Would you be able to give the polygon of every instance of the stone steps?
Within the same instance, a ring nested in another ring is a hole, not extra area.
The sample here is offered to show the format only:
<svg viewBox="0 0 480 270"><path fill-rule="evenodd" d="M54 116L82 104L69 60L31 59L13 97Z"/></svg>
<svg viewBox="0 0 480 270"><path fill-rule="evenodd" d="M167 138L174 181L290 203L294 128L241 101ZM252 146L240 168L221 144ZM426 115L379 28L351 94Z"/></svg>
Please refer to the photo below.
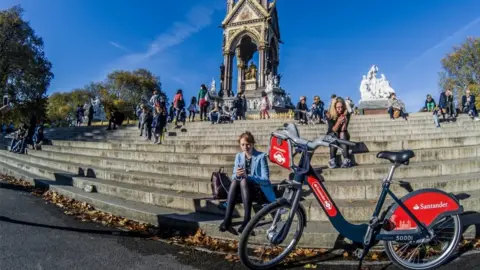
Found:
<svg viewBox="0 0 480 270"><path fill-rule="evenodd" d="M47 151L29 151L29 155L22 158L22 160L35 164L43 165L60 170L72 173L78 173L79 169L86 175L104 179L159 188L177 191L196 192L206 194L211 194L210 183L210 177L202 177L204 178L173 176L137 171L133 171L101 166L101 163L97 163L93 162L93 165L84 165L81 158L71 162L67 161L61 157L54 159L47 158L42 155L37 156L36 154ZM334 198L345 199L375 199L379 193L379 180L366 181L362 180L349 181L345 180L335 181L330 181L326 177L326 185L331 188L330 192ZM418 188L425 187L436 187L449 186L452 190L459 191L467 191L469 188L461 189L467 185L472 185L471 179L471 175L478 175L477 171L472 173L461 173L454 176L449 175L415 178L401 178L396 175L396 179L403 179L409 181L418 186ZM0 152L0 158L6 162L10 159L19 157L18 155L6 152ZM231 166L225 166L226 173L230 173ZM278 183L282 179L272 179L272 183ZM398 188L396 192L403 193L403 189ZM324 170L324 175L328 170Z"/></svg>
<svg viewBox="0 0 480 270"><path fill-rule="evenodd" d="M359 142L378 141L392 141L396 140L423 139L430 139L452 137L463 137L467 131L472 136L479 136L480 132L473 128L467 128L460 130L457 128L449 131L443 131L441 132L437 129L432 131L428 130L420 133L405 133L392 131L363 133L351 134L350 140ZM203 133L198 135L196 134L178 136L173 132L169 132L169 136L165 136L164 142L170 144L182 144L190 142L224 144L236 144L240 133L233 135ZM73 136L69 135L62 136L58 134L48 138L53 139L61 139L66 140L70 139L101 140L117 140L132 143L145 141L145 137L141 136L137 133L133 134L125 134L115 133L98 135L89 133L84 133ZM300 134L302 138L313 140L327 133L315 131L308 134ZM266 133L268 134L255 136L255 140L260 144L267 143L270 138L270 133Z"/></svg>
<svg viewBox="0 0 480 270"><path fill-rule="evenodd" d="M119 149L139 151L171 152L184 153L234 153L239 151L239 146L237 142L229 142L226 144L219 142L214 144L209 142L197 142L193 141L186 143L174 143L158 145L152 145L152 142L141 140L119 140L111 139L103 140L81 139L77 139L73 141L59 140L53 140L54 145L97 148L106 149ZM372 152L388 150L391 151L407 149L442 148L449 147L457 147L480 144L480 136L472 136L471 133L465 132L462 136L452 137L446 136L438 138L425 139L419 138L394 140L390 141L357 141L358 145L352 150L356 153L368 151ZM258 142L255 147L261 151L266 151L268 146L268 142ZM328 147L320 147L315 151L319 153L329 151Z"/></svg>
<svg viewBox="0 0 480 270"><path fill-rule="evenodd" d="M421 130L425 129L433 131L447 130L457 128L471 128L480 127L480 123L476 121L466 120L458 120L457 122L444 124L441 128L436 128L433 124L428 122L415 124L406 123L400 124L392 121L387 123L389 125L379 125L375 123L367 123L369 124L358 123L349 125L349 131L352 133L362 133L376 131L400 131ZM260 125L251 123L251 125L243 127L242 126L226 125L208 125L198 128L194 128L187 125L181 128L168 128L168 132L174 132L178 134L203 134L206 128L213 134L237 135L246 130L253 132L251 133L267 132L271 132L283 127L283 125L271 124ZM135 136L139 134L138 128L123 128L109 131L102 129L83 129L79 128L74 130L61 129L50 129L46 130L46 134L65 134L69 135L79 133L105 134L130 135ZM317 125L313 126L297 126L299 130L300 134L307 134L312 131L314 132L325 133L327 129L327 125Z"/></svg>
<svg viewBox="0 0 480 270"><path fill-rule="evenodd" d="M31 151L29 155L40 159L75 162L90 166L96 166L121 170L147 172L162 175L206 178L210 177L212 172L218 170L219 166L211 165L193 166L192 164L178 163L167 163L149 162L87 156L75 155L44 151ZM472 158L444 160L440 161L431 161L419 163L413 163L408 166L403 166L397 169L396 174L399 178L416 176L418 177L438 175L450 175L461 172L467 173L480 171L480 157L472 157ZM368 164L355 166L347 169L328 169L323 172L324 177L329 181L356 180L369 180L382 179L387 175L390 168L389 164ZM270 179L287 179L290 172L278 166L270 166ZM326 167L323 163L316 165Z"/></svg>
<svg viewBox="0 0 480 270"><path fill-rule="evenodd" d="M211 199L210 175L222 165L228 174L232 171L234 154L240 150L236 138L245 129L252 130L258 142L256 146L260 151L266 151L269 134L288 120L240 120L232 124L214 125L208 123L188 123L184 129L170 129L164 145L155 145L141 140L137 126L122 127L116 130L106 131L104 127L49 128L46 137L52 139L53 145L45 145L42 151L28 151L28 155L19 155L0 150L0 169L13 175L22 175L30 179L37 179L65 195L90 203L100 210L155 224L162 222L195 229L202 228L211 236L222 237L232 237L217 231L224 212L217 207L221 202ZM347 219L355 222L368 221L381 190L381 180L387 175L390 165L388 161L377 159L376 152L386 150L412 149L417 153L410 165L400 167L395 174L395 178L411 182L414 189L434 187L450 192L471 194L470 198L461 202L467 210L479 211L480 205L480 124L463 115L453 122L443 124L441 128L433 127L431 113L410 115L409 121L400 120L390 121L387 115L375 116L353 116L350 127L353 140L362 138L363 146L354 149L355 159L359 165L348 169L323 169L323 175L327 189ZM307 193L303 204L307 210L309 223L301 242L301 246L331 247L338 235L329 223L315 198ZM311 139L326 132L326 125L299 126L300 136ZM328 148L319 148L312 161L312 165L325 167L328 160ZM272 164L270 168L272 184L288 177L289 171ZM98 193L87 193L80 189L89 183L97 188ZM392 190L399 198L407 192L397 185L392 185ZM243 214L243 205L236 205L236 213L240 218Z"/></svg>
<svg viewBox="0 0 480 270"><path fill-rule="evenodd" d="M214 154L192 153L193 154L146 151L116 150L79 147L70 147L55 145L43 145L42 150L50 152L55 152L76 155L83 155L106 158L114 158L130 160L154 162L179 163L183 163L195 165L205 164L210 165L224 166L229 169L233 166L235 156L235 152L228 153ZM421 149L414 149L416 156L410 161L413 163L428 161L468 158L480 156L480 145L474 145L472 146L456 147ZM376 158L377 152L368 152L355 154L354 159L359 164L389 164L387 160ZM329 154L325 152L319 152L314 155L311 163L317 165L322 164L327 164L329 160ZM269 166L277 166L273 164Z"/></svg>
<svg viewBox="0 0 480 270"><path fill-rule="evenodd" d="M87 185L91 185L95 186L97 192L108 195L128 200L186 211L216 214L221 216L225 213L218 208L219 202L211 199L211 195L207 194L184 192L178 192L160 189L150 186L105 180L98 178L77 177L69 171L65 171L57 170L49 166L43 166L36 163L30 163L26 162L20 163L17 161L9 164L50 179L61 179L70 178L73 186L82 189ZM349 200L335 199L337 205L347 220L358 221L366 221L370 216L376 201L372 200ZM308 220L317 221L327 221L327 218L312 195L308 195L302 203L306 207ZM462 204L470 210L477 210L470 207L473 202L478 203L480 198L471 198ZM240 204L236 206L235 216L240 218L243 214L243 206ZM386 201L385 208L392 202ZM381 186L380 181L377 186Z"/></svg>
<svg viewBox="0 0 480 270"><path fill-rule="evenodd" d="M169 226L173 226L194 232L198 229L204 230L208 235L222 239L237 239L229 233L222 233L217 230L222 220L221 216L202 213L191 213L187 211L179 211L168 208L131 201L99 193L87 193L75 187L44 178L32 173L12 167L4 163L0 163L0 169L2 173L8 174L40 186L47 186L52 190L60 194L76 200L85 202L95 207L96 209L138 221L153 224L160 227ZM338 233L329 222L313 221L315 222L309 222L300 241L299 246L306 247L322 247L329 248L333 246L337 243L343 243L338 240ZM242 220L237 218L232 221L234 226L239 226ZM261 231L257 231L257 238L265 237Z"/></svg>
<svg viewBox="0 0 480 270"><path fill-rule="evenodd" d="M218 209L214 201L209 201L204 198L198 198L199 194L180 193L175 193L152 189L152 188L98 179L73 176L67 172L55 171L49 168L31 164L33 165L29 166L24 164L21 170L38 175L42 178L55 179L61 188L65 188L79 196L83 196L88 197L102 195L108 198L116 198L121 199L120 204L116 207L125 207L126 202L141 202L147 205L159 206L164 210L166 205L170 212L177 213L201 214L209 213L210 220L214 219L218 220L222 218L223 212ZM342 213L348 220L361 222L361 220L367 220L371 214L375 205L375 201L354 201L336 200L336 203ZM310 223L328 226L323 212L316 201L308 199L302 202L307 210L308 219ZM471 198L462 202L466 210L477 210L480 200L480 191L472 191ZM94 185L99 194L91 193L86 193L81 190L86 185ZM122 215L127 217L132 216L131 208L123 209ZM241 217L242 210L242 206L238 204L235 216ZM324 242L318 240L320 235L316 235L315 246L323 246ZM151 222L148 218L142 217L138 217L134 215L136 220ZM71 178L71 183L77 190L71 188L64 182ZM316 231L315 234L323 235L332 229L325 231ZM218 222L209 225L213 231L215 226L218 226ZM39 168L33 172L28 168ZM2 164L0 167L4 167L9 165ZM391 202L387 201L385 208ZM108 207L106 211L113 212ZM101 206L99 210L105 210ZM97 202L96 206L101 203Z"/></svg>

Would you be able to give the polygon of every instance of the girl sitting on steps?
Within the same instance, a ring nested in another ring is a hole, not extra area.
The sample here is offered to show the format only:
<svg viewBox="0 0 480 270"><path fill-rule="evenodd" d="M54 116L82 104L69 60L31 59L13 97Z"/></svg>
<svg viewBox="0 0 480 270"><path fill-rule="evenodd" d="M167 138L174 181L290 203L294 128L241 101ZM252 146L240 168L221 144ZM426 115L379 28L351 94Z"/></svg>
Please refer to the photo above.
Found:
<svg viewBox="0 0 480 270"><path fill-rule="evenodd" d="M269 179L269 168L266 154L255 149L255 141L253 135L248 131L240 135L239 142L242 152L236 154L231 184L228 195L226 209L224 220L221 224L219 230L222 232L228 231L234 234L242 233L242 232L251 218L252 199L252 185L259 185L261 190L269 202L272 202L276 200L275 194ZM244 220L237 233L232 227L232 216L235 205L236 194L239 188L240 189L242 201L244 208Z"/></svg>

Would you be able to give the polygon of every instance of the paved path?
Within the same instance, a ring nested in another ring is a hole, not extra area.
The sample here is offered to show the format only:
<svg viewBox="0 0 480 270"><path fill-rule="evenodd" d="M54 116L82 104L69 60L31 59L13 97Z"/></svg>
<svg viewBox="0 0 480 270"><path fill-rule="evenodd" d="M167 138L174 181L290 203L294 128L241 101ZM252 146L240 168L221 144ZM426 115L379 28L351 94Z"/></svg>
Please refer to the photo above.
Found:
<svg viewBox="0 0 480 270"><path fill-rule="evenodd" d="M0 190L0 270L19 269L51 270L62 269L116 269L206 269L244 269L240 264L226 262L223 257L169 245L145 239L125 236L112 235L112 229L95 224L79 222L72 217L64 215L60 209L54 206L46 204L42 199L25 192L10 189L3 186ZM461 261L461 269L480 269L480 256L471 256ZM318 266L322 269L356 269L343 266L333 267ZM452 269L454 263L443 269ZM392 266L384 269L394 269ZM305 269L301 267L296 269Z"/></svg>

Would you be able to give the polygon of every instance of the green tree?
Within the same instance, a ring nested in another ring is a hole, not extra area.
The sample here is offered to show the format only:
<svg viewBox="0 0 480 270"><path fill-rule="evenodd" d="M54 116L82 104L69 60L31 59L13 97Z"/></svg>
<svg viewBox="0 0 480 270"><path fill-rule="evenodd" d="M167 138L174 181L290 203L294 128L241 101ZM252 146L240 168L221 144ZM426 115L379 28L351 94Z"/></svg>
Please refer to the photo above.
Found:
<svg viewBox="0 0 480 270"><path fill-rule="evenodd" d="M16 122L27 120L32 113L41 119L45 116L47 101L46 92L53 77L51 70L52 65L45 56L43 49L43 41L22 17L24 11L19 5L6 10L0 11L0 89L3 95L8 94L10 101L15 108L3 116L9 120L13 120Z"/></svg>
<svg viewBox="0 0 480 270"><path fill-rule="evenodd" d="M445 56L441 61L443 70L440 74L440 88L445 89L450 88L454 92L454 96L458 98L465 94L465 90L468 89L475 95L477 109L480 105L480 96L479 98L480 90L480 38L469 37L461 46L453 48L453 52Z"/></svg>
<svg viewBox="0 0 480 270"><path fill-rule="evenodd" d="M83 105L89 101L92 97L91 93L87 90L83 89L76 89L70 92L60 93L55 93L51 95L48 99L47 112L47 116L49 120L53 120L62 121L69 115L75 115L77 105Z"/></svg>
<svg viewBox="0 0 480 270"><path fill-rule="evenodd" d="M160 94L165 96L161 88L161 83L159 78L146 69L138 69L132 72L120 70L112 72L108 75L107 82L110 93L114 94L117 98L130 102L128 103L136 104L140 103L142 99L148 99L152 95L153 91L158 90Z"/></svg>

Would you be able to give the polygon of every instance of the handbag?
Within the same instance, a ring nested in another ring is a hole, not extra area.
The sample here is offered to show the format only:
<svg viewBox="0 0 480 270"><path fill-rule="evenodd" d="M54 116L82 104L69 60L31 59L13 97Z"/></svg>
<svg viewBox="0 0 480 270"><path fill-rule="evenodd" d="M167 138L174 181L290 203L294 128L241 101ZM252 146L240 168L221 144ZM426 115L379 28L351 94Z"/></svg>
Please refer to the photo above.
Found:
<svg viewBox="0 0 480 270"><path fill-rule="evenodd" d="M231 181L227 174L224 171L224 167L220 167L218 171L212 173L211 180L211 186L213 198L219 200L227 199L228 193L228 191L230 187Z"/></svg>
<svg viewBox="0 0 480 270"><path fill-rule="evenodd" d="M394 112L393 117L395 118L399 118L400 116L400 110L394 109Z"/></svg>

